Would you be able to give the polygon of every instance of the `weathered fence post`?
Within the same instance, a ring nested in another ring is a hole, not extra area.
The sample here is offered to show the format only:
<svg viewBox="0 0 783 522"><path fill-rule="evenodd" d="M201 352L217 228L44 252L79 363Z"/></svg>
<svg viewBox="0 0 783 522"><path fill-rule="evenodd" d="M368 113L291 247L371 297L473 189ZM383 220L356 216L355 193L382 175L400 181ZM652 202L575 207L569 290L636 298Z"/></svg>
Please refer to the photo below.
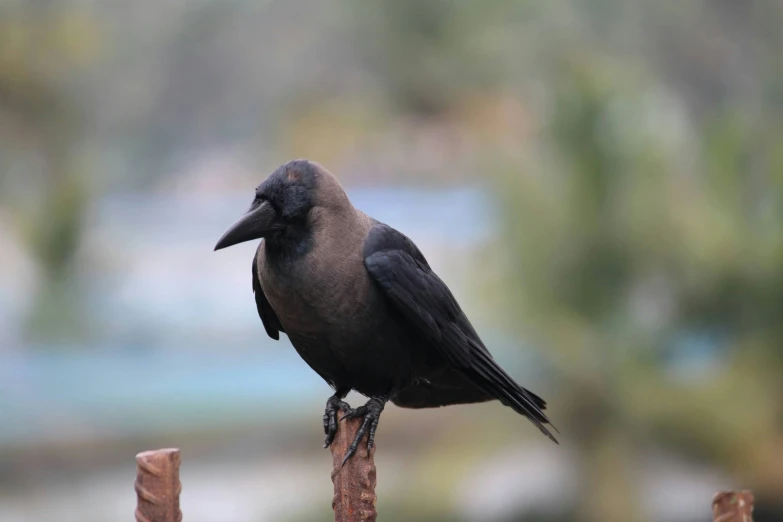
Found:
<svg viewBox="0 0 783 522"><path fill-rule="evenodd" d="M135 483L135 487L137 494L137 508L135 514L136 522L179 522L183 519L179 504L179 497L181 490L181 484L179 478L180 454L179 449L160 449L136 454L137 470L137 477Z"/></svg>
<svg viewBox="0 0 783 522"><path fill-rule="evenodd" d="M338 423L338 430L330 448L333 459L333 470L331 474L334 487L333 509L335 522L375 522L377 515L375 506L377 497L375 493L376 481L376 470L374 462L375 447L367 454L365 438L354 455L341 468L342 460L362 423L362 418L346 419Z"/></svg>
<svg viewBox="0 0 783 522"><path fill-rule="evenodd" d="M720 492L714 497L712 505L713 511L713 522L752 522L752 515L754 498L752 492L748 491L731 491L729 492Z"/></svg>

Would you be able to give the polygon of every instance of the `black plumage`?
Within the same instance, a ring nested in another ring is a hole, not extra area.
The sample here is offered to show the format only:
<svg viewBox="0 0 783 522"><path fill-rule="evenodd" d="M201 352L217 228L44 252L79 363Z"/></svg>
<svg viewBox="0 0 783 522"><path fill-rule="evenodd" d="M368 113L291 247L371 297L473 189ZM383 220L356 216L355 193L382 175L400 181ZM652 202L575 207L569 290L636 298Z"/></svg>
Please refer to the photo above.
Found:
<svg viewBox="0 0 783 522"><path fill-rule="evenodd" d="M348 417L364 417L363 425L345 459L349 458L366 432L370 448L382 409L388 400L401 407L422 408L497 400L531 420L547 437L556 442L546 425L545 400L517 384L494 360L446 285L434 272L414 243L402 233L362 213L351 204L336 178L319 164L300 159L281 166L258 187L250 210L222 236L215 250L241 242L264 237L253 260L252 283L258 312L268 335L275 340L284 331L301 357L336 390L327 402L324 418L325 446L330 444L336 431L337 411L343 409ZM364 406L352 409L342 400L351 389L371 398Z"/></svg>

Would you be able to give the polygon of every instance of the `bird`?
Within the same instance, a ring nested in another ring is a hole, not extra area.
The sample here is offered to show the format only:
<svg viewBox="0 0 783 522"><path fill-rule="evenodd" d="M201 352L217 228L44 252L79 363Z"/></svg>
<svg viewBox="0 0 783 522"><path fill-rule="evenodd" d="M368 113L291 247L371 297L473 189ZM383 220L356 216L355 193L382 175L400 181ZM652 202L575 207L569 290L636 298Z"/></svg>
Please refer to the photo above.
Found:
<svg viewBox="0 0 783 522"><path fill-rule="evenodd" d="M419 409L496 400L530 420L548 438L558 444L550 429L557 431L545 414L546 403L541 397L516 383L491 355L446 284L435 273L416 244L403 233L355 208L335 175L316 162L300 158L281 165L258 186L249 209L224 232L213 249L217 251L244 242L261 239L252 261L252 285L257 311L267 335L277 341L284 332L301 358L335 391L326 402L323 418L324 448L331 446L341 419L362 418L361 424L343 459L342 465L356 452L366 434L368 455L374 444L380 417L388 401L399 407ZM343 400L352 389L368 398L365 404L354 409Z"/></svg>

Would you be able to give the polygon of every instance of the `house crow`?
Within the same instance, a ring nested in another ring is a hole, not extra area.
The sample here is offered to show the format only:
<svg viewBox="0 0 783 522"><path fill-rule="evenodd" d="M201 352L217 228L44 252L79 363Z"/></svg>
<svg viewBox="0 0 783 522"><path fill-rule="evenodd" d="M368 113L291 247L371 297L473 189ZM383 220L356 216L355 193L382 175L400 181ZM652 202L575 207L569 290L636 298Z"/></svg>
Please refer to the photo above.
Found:
<svg viewBox="0 0 783 522"><path fill-rule="evenodd" d="M298 353L336 392L327 401L324 415L325 447L330 445L336 433L338 410L346 411L343 418L363 417L363 422L342 463L349 459L366 433L368 451L372 447L381 412L388 401L405 408L424 408L497 400L530 420L550 439L557 442L549 430L544 399L517 384L494 360L444 282L433 271L415 244L404 234L354 208L337 179L321 165L305 160L294 160L278 168L257 187L250 209L222 235L214 250L263 237L252 263L252 283L258 313L268 336L276 340L285 332ZM370 398L365 405L353 409L342 400L352 389Z"/></svg>

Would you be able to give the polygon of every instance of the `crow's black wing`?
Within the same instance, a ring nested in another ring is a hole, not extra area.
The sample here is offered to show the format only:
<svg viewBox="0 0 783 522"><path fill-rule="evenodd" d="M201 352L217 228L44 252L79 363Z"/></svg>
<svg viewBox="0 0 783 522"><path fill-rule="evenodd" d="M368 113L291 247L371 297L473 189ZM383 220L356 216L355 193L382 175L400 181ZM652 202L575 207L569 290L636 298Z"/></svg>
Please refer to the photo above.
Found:
<svg viewBox="0 0 783 522"><path fill-rule="evenodd" d="M496 399L477 386L461 371L451 367L437 369L419 377L416 382L395 393L391 400L395 405L406 408L431 408L459 404L469 404L489 401Z"/></svg>
<svg viewBox="0 0 783 522"><path fill-rule="evenodd" d="M396 309L451 366L461 372L480 389L531 420L546 436L557 442L545 425L550 423L543 411L546 405L542 399L519 385L498 365L480 339L448 288L429 266L424 257L412 241L401 233L384 224L377 224L371 230L364 247L365 266L372 278L380 287Z"/></svg>
<svg viewBox="0 0 783 522"><path fill-rule="evenodd" d="M254 255L252 265L252 285L259 316L269 337L275 340L279 340L279 332L285 332L279 320L266 297L260 284L257 266L257 255Z"/></svg>

